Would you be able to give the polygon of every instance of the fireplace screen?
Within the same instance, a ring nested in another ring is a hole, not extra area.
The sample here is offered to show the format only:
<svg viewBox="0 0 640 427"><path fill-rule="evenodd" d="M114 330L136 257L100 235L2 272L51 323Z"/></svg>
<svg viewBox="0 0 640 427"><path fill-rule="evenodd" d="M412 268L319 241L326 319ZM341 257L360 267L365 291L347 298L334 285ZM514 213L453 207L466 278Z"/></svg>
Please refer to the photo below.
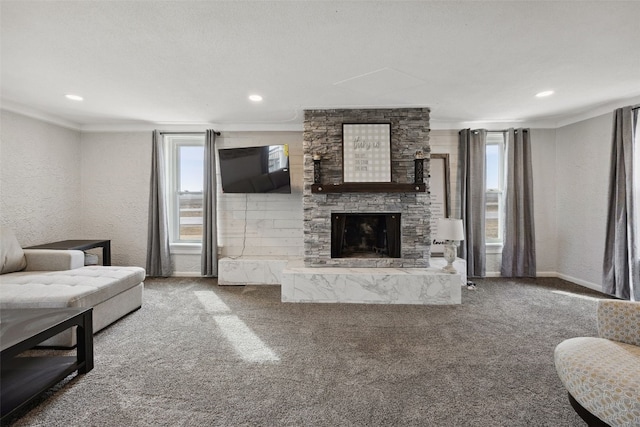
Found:
<svg viewBox="0 0 640 427"><path fill-rule="evenodd" d="M331 258L400 258L401 251L400 246L400 213L376 214L356 214L332 213Z"/></svg>

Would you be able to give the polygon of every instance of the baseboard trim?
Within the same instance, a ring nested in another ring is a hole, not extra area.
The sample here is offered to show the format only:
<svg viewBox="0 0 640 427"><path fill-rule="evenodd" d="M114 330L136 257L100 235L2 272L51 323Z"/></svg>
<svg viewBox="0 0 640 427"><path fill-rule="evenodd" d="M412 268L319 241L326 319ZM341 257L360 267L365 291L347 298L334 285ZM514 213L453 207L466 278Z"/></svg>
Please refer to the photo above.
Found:
<svg viewBox="0 0 640 427"><path fill-rule="evenodd" d="M556 272L550 271L541 271L536 273L536 277L555 278L559 278L590 289L600 292L603 292L601 286L590 282L567 275ZM501 277L500 272L487 272L485 277L492 278Z"/></svg>
<svg viewBox="0 0 640 427"><path fill-rule="evenodd" d="M547 271L541 271L543 272L538 271L537 273L536 271L536 277L550 277L552 278L559 277L559 275L557 272ZM487 272L485 277L493 277L491 278L497 277L501 277L501 273L499 272Z"/></svg>
<svg viewBox="0 0 640 427"><path fill-rule="evenodd" d="M560 276L559 275L557 272L547 271L536 272L537 277L556 278Z"/></svg>
<svg viewBox="0 0 640 427"><path fill-rule="evenodd" d="M603 293L601 285L599 285L580 279L567 275L558 273L556 277L579 285L587 288Z"/></svg>
<svg viewBox="0 0 640 427"><path fill-rule="evenodd" d="M171 277L203 277L201 273L197 272L173 272L171 275Z"/></svg>

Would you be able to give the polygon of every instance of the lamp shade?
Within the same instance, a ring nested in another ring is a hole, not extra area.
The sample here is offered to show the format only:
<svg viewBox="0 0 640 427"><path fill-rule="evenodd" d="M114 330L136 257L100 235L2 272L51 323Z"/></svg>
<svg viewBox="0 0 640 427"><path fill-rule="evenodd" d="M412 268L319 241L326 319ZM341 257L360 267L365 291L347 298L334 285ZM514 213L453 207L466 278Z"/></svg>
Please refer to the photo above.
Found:
<svg viewBox="0 0 640 427"><path fill-rule="evenodd" d="M437 221L437 225L436 240L442 240L459 241L464 240L464 233L463 224L461 219L445 218L439 218Z"/></svg>

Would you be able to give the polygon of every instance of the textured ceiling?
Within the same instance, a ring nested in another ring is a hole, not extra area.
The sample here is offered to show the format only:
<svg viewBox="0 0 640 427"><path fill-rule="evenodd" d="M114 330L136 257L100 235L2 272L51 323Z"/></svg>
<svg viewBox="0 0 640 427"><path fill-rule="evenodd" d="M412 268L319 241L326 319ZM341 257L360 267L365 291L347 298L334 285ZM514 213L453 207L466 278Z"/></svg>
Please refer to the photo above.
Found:
<svg viewBox="0 0 640 427"><path fill-rule="evenodd" d="M614 102L640 97L640 2L539 2L375 1L367 2L287 1L231 2L208 1L1 1L1 96L3 107L41 112L82 127L118 124L214 124L223 128L237 126L300 126L304 108L334 108L431 106L433 122L447 124L478 122L553 122ZM539 99L533 95L548 88L556 91L555 96ZM261 93L265 100L257 105L246 98L250 93ZM78 93L86 99L75 103L64 98L67 93Z"/></svg>

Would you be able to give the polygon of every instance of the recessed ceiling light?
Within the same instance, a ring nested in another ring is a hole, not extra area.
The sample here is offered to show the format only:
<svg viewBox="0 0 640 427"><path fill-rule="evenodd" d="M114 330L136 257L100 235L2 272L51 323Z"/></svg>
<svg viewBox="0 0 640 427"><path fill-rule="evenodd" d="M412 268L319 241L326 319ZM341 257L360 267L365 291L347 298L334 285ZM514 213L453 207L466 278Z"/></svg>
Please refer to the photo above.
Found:
<svg viewBox="0 0 640 427"><path fill-rule="evenodd" d="M548 91L543 91L536 94L535 96L538 97L546 97L551 95L555 93L554 92L553 90L546 90Z"/></svg>
<svg viewBox="0 0 640 427"><path fill-rule="evenodd" d="M83 97L76 95L72 94L68 94L64 96L66 97L66 98L71 100L78 101L83 101Z"/></svg>
<svg viewBox="0 0 640 427"><path fill-rule="evenodd" d="M254 102L259 102L263 100L262 96L255 94L249 96L249 99Z"/></svg>

